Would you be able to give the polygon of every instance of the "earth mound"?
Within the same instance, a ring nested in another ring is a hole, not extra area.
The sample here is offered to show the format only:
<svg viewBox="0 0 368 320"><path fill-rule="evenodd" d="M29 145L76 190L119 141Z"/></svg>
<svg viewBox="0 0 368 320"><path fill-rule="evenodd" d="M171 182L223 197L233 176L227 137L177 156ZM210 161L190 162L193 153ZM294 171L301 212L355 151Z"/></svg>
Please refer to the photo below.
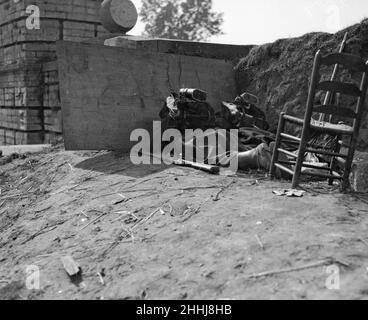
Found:
<svg viewBox="0 0 368 320"><path fill-rule="evenodd" d="M275 42L254 47L246 57L242 59L236 67L236 79L239 92L247 91L259 96L260 106L267 116L272 129L276 130L280 112L285 111L294 116L303 116L306 104L309 82L315 53L320 49L323 54L338 52L341 43L345 33L348 32L348 40L344 52L358 55L368 60L368 18L359 23L334 34L324 33L310 33L298 38L280 39ZM359 149L363 151L368 151L368 128L367 101L360 134ZM361 75L357 73L350 77L347 72L341 71L341 79L345 81L355 81L360 82ZM356 101L343 97L339 103L353 107ZM332 68L324 68L321 77L329 79L332 73ZM323 100L322 93L318 99Z"/></svg>

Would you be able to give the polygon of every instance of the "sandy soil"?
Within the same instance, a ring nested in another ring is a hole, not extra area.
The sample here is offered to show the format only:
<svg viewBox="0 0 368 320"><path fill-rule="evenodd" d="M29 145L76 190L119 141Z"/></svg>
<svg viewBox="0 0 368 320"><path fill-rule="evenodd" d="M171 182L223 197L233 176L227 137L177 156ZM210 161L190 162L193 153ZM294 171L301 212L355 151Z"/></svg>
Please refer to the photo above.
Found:
<svg viewBox="0 0 368 320"><path fill-rule="evenodd" d="M132 167L127 156L104 152L96 153L66 152L59 147L45 153L26 156L1 166L0 227L0 299L276 299L364 299L368 297L368 197L363 195L344 195L327 188L324 182L307 186L309 191L303 198L287 198L274 195L272 190L290 187L288 182L270 182L260 174L244 174L237 176L214 176L187 168L150 166ZM329 275L321 264L310 268L254 278L249 276L267 271L302 267L323 260L325 265L336 264L340 269L340 290L328 290L325 285ZM82 277L72 281L65 272L60 259L69 254L82 266ZM26 269L32 264L40 269L40 290L28 290ZM104 275L102 282L97 273Z"/></svg>

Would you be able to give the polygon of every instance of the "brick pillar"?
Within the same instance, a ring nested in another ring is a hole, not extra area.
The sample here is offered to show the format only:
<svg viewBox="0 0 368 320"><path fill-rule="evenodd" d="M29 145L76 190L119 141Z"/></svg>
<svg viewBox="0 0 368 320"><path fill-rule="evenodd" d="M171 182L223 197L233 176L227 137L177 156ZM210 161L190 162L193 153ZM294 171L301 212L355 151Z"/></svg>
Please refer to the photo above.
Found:
<svg viewBox="0 0 368 320"><path fill-rule="evenodd" d="M99 22L98 11L102 0L0 0L0 145L48 143L56 135L61 133L61 116L56 63L51 63L56 60L55 41L60 40L66 40L79 42L109 35L103 28ZM40 17L40 29L34 29L27 27L27 22L34 13L34 8L39 9Z"/></svg>

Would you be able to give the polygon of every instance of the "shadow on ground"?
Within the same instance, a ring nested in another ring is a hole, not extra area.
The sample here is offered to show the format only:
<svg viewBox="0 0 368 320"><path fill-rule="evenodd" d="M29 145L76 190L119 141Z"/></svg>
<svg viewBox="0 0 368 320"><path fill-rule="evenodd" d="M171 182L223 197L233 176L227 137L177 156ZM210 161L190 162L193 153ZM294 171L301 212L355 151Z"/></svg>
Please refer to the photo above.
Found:
<svg viewBox="0 0 368 320"><path fill-rule="evenodd" d="M143 178L153 174L161 172L169 168L169 166L163 165L134 165L131 161L129 155L116 152L108 152L108 153L91 158L83 161L74 166L77 168L84 170L88 170L102 173L107 174L117 174L134 178Z"/></svg>

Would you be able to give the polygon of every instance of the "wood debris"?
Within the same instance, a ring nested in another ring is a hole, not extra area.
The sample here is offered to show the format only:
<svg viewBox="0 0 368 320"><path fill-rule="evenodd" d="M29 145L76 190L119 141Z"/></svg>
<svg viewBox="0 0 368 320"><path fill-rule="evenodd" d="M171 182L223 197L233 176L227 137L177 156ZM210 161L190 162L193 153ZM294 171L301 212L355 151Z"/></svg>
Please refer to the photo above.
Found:
<svg viewBox="0 0 368 320"><path fill-rule="evenodd" d="M106 215L107 215L107 212L105 212L103 213L96 218L91 221L86 225L79 230L82 231L99 220Z"/></svg>
<svg viewBox="0 0 368 320"><path fill-rule="evenodd" d="M65 270L70 277L74 277L80 275L81 273L81 268L79 264L70 256L66 256L62 258L61 259L62 263Z"/></svg>
<svg viewBox="0 0 368 320"><path fill-rule="evenodd" d="M234 184L235 184L236 181L233 181L231 182L227 185L221 188L221 189L216 195L213 199L214 202L215 200L215 202L220 200L220 195Z"/></svg>
<svg viewBox="0 0 368 320"><path fill-rule="evenodd" d="M98 272L97 275L99 277L100 283L104 286L105 286L104 275L105 277L103 270L102 272Z"/></svg>
<svg viewBox="0 0 368 320"><path fill-rule="evenodd" d="M178 166L181 166L188 167L200 170L213 174L219 174L220 170L220 167L216 166L210 165L194 162L188 161L182 159L180 160L174 161L174 164Z"/></svg>
<svg viewBox="0 0 368 320"><path fill-rule="evenodd" d="M255 235L255 237L258 243L262 249L263 250L265 250L264 244L262 242L259 236L257 235Z"/></svg>
<svg viewBox="0 0 368 320"><path fill-rule="evenodd" d="M297 267L281 269L277 270L273 270L260 273L251 275L246 278L249 279L255 279L264 277L277 275L281 274L294 272L306 270L324 266L326 266L338 263L346 267L349 267L350 265L344 262L341 262L334 259L328 258L330 259L327 259L311 263Z"/></svg>

